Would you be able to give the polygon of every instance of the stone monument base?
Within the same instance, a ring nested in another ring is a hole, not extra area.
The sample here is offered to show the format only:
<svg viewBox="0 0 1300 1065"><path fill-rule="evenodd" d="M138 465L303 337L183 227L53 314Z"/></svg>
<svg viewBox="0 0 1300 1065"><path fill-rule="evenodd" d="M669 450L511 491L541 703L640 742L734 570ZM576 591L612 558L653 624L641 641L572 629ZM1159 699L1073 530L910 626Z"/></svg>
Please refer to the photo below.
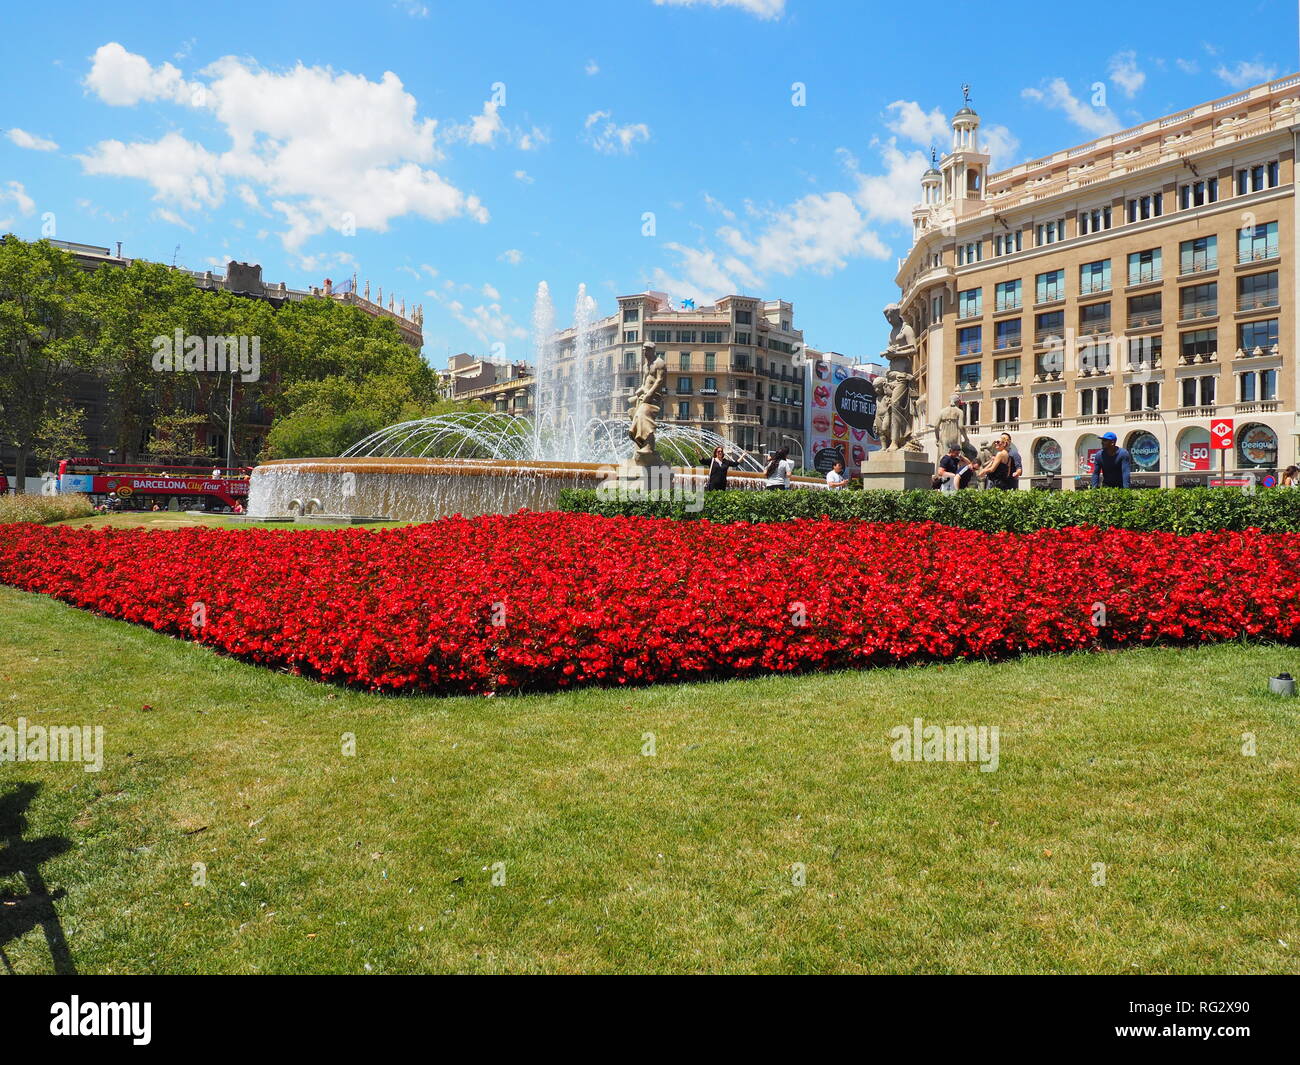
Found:
<svg viewBox="0 0 1300 1065"><path fill-rule="evenodd" d="M936 465L923 452L897 451L871 451L861 469L861 478L864 489L913 490L929 490Z"/></svg>
<svg viewBox="0 0 1300 1065"><path fill-rule="evenodd" d="M671 491L674 477L673 470L656 452L649 455L637 452L632 459L621 462L617 469L617 483L620 490L635 493L654 491Z"/></svg>

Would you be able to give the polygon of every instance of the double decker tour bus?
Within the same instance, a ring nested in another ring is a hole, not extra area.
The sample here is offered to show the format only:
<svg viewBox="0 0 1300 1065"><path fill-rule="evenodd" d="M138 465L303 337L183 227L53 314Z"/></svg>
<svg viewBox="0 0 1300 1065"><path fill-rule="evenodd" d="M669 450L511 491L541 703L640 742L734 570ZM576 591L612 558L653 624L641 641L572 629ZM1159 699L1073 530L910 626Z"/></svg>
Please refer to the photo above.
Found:
<svg viewBox="0 0 1300 1065"><path fill-rule="evenodd" d="M72 458L59 461L56 485L58 493L85 493L97 504L105 503L121 509L149 510L157 503L161 509L172 509L172 500L178 510L227 510L243 505L248 494L251 469L247 467L178 466L153 463L107 463L91 458Z"/></svg>

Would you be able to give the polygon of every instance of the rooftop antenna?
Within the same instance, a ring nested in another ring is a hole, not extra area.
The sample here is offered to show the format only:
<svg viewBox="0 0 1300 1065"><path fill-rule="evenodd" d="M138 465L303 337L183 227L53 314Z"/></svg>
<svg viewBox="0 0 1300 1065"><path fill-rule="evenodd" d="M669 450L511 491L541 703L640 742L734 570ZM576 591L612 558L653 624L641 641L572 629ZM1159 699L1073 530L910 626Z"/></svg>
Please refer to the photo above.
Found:
<svg viewBox="0 0 1300 1065"><path fill-rule="evenodd" d="M121 255L122 242L120 240L115 242L116 244L116 257L120 259Z"/></svg>
<svg viewBox="0 0 1300 1065"><path fill-rule="evenodd" d="M178 255L181 245L178 243L175 247L173 256L172 267L174 269L176 268Z"/></svg>

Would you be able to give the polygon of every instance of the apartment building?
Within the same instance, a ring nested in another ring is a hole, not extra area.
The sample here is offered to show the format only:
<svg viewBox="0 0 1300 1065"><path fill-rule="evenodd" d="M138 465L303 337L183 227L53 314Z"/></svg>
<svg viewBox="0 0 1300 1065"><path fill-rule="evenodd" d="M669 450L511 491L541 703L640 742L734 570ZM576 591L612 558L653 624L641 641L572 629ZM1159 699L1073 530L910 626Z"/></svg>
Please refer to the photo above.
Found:
<svg viewBox="0 0 1300 1065"><path fill-rule="evenodd" d="M447 370L438 372L440 390L446 398L456 400L472 400L488 404L497 412L529 415L533 414L533 396L535 389L534 369L530 364L521 362L499 362L485 359L465 353L459 353L448 358Z"/></svg>
<svg viewBox="0 0 1300 1065"><path fill-rule="evenodd" d="M730 294L707 306L685 301L675 308L663 292L647 292L619 297L617 312L592 324L594 337L580 357L573 327L555 334L558 386L568 399L578 387L579 358L586 358L586 385L596 417L626 417L629 399L642 381L641 344L651 340L668 365L669 384L661 422L706 428L756 455L788 446L797 462L804 453L804 368L802 331L795 327L792 303Z"/></svg>
<svg viewBox="0 0 1300 1065"><path fill-rule="evenodd" d="M1262 476L1297 461L1296 232L1295 163L1300 116L1300 76L1295 74L991 174L989 155L979 146L979 117L969 103L954 115L952 150L925 172L913 218L913 246L896 274L905 316L918 333L922 420L928 422L955 392L964 402L973 440L1009 431L1026 462L1025 481L1040 487L1073 487L1088 475L1103 432L1113 432L1134 457L1135 484L1204 484L1211 470L1257 471ZM1211 425L1233 420L1234 446L1222 457L1211 453Z"/></svg>

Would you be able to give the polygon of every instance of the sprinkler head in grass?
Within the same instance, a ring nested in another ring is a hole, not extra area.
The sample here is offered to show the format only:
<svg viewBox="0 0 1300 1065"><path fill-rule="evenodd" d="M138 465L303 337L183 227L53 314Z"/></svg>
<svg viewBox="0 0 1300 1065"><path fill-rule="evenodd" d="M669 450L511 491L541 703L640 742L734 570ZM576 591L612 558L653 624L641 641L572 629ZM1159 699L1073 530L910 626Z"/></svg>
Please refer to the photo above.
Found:
<svg viewBox="0 0 1300 1065"><path fill-rule="evenodd" d="M1277 695L1295 696L1297 692L1296 682L1289 673L1285 672L1269 679L1269 690Z"/></svg>

